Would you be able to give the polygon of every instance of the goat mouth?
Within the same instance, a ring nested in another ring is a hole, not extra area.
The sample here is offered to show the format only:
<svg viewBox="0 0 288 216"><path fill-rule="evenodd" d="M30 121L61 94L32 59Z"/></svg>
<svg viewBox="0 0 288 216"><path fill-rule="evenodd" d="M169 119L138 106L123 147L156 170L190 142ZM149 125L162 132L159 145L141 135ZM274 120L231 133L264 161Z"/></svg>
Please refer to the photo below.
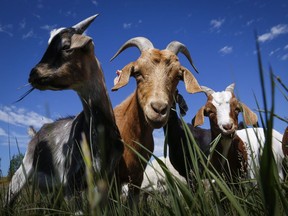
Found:
<svg viewBox="0 0 288 216"><path fill-rule="evenodd" d="M69 88L69 86L64 84L57 84L53 83L49 77L44 77L46 78L37 79L37 80L35 79L29 83L33 86L33 88L40 90L64 90Z"/></svg>
<svg viewBox="0 0 288 216"><path fill-rule="evenodd" d="M221 133L223 137L229 138L233 138L235 136L235 132L237 131L234 130L232 131L222 131L222 133Z"/></svg>
<svg viewBox="0 0 288 216"><path fill-rule="evenodd" d="M162 127L166 124L167 121L166 118L160 118L151 120L153 119L149 119L148 115L147 117L146 115L146 120L151 127L154 128L158 129Z"/></svg>

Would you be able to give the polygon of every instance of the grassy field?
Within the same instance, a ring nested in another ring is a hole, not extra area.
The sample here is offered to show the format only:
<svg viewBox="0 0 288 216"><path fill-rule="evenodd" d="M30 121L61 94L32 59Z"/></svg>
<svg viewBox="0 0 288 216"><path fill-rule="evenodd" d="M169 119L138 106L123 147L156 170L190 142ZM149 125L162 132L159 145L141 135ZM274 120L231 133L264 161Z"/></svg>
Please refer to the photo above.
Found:
<svg viewBox="0 0 288 216"><path fill-rule="evenodd" d="M239 184L226 184L222 176L216 174L208 169L199 150L193 142L193 138L188 129L187 134L192 146L190 153L192 159L198 158L202 161L205 172L203 177L211 183L209 190L203 185L200 177L196 175L197 186L195 192L192 192L187 185L176 178L167 170L164 164L162 164L163 171L165 172L167 189L163 194L158 191L150 192L148 200L140 199L139 205L133 208L124 201L119 199L115 200L110 199L105 204L101 203L101 197L103 193L95 191L95 187L102 183L94 179L91 163L86 157L88 189L82 195L84 215L173 215L260 215L288 215L288 179L281 181L278 176L271 148L271 140L273 124L277 116L274 112L274 107L267 107L266 93L264 87L264 75L259 48L258 51L259 74L263 91L263 98L265 111L261 115L261 125L266 128L266 141L261 159L260 168L255 178L252 182L244 179L239 180ZM74 214L74 206L69 204L60 197L57 203L51 194L60 194L56 189L49 194L42 194L32 185L25 187L14 206L11 214L16 215L69 215ZM4 214L5 196L8 186L8 179L4 178L0 180L0 215ZM270 69L270 74L272 101L275 89L274 87L276 82L281 83L273 75L272 69ZM196 165L193 170L198 173L198 168ZM283 96L283 101L287 96L287 91ZM213 179L215 183L211 184ZM146 191L142 190L142 194Z"/></svg>

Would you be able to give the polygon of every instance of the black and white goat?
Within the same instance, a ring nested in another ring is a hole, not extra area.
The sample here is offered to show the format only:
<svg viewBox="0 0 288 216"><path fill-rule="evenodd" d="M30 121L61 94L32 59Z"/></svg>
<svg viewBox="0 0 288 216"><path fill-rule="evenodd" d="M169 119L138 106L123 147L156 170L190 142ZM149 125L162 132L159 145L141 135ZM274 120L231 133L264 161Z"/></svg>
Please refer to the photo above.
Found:
<svg viewBox="0 0 288 216"><path fill-rule="evenodd" d="M106 88L103 73L99 62L95 56L94 51L94 44L91 38L83 34L90 24L98 15L94 15L69 28L61 28L52 32L49 41L48 47L40 62L30 72L29 83L35 88L41 90L60 90L71 89L77 92L83 106L83 111L75 117L61 119L52 123L46 124L35 134L29 144L23 160L23 165L15 173L10 183L7 199L9 205L11 206L18 194L31 177L36 175L40 189L63 188L64 197L69 198L86 188L85 171L85 167L81 147L84 137L85 137L89 145L94 169L97 170L104 180L111 180L123 151L123 146L118 129L116 125L112 106Z"/></svg>

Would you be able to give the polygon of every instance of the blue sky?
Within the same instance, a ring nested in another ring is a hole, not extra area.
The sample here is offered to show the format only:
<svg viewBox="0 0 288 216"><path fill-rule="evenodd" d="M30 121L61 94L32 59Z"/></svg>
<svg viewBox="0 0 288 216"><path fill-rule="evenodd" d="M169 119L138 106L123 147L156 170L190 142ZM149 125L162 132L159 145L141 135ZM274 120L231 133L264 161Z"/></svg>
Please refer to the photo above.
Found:
<svg viewBox="0 0 288 216"><path fill-rule="evenodd" d="M31 69L41 58L46 49L50 31L55 28L71 26L85 18L99 12L100 16L91 24L86 33L93 38L95 45L95 53L102 65L113 106L115 106L125 99L135 88L135 82L132 78L129 84L117 92L111 92L116 70L122 68L131 61L135 61L139 56L139 51L135 48L129 49L111 62L109 60L123 43L132 37L143 36L151 40L155 48L164 49L172 40L178 40L187 46L200 73L195 74L184 55L179 54L180 62L194 74L200 84L207 86L217 91L224 90L231 82L236 82L236 92L240 99L252 109L257 109L254 93L262 108L263 107L255 47L254 30L258 32L265 72L265 78L268 83L268 69L271 64L276 75L280 77L284 83L288 85L288 0L276 0L272 1L264 0L225 0L221 1L207 0L198 1L192 0L163 1L149 0L106 1L102 0L65 0L51 1L37 0L32 1L24 0L2 0L0 12L0 68L1 72L0 99L0 148L1 168L6 176L9 162L9 146L12 155L17 153L17 142L21 152L25 152L29 138L27 132L28 125L32 125L38 129L44 123L69 115L75 115L81 111L81 104L76 94L71 91L56 92L50 91L41 92L35 90L22 101L13 104L29 87L23 87L26 83ZM189 111L184 119L189 122L201 106L206 102L205 94L188 95L185 91L184 85L181 81L178 86L189 106ZM288 105L282 94L283 89L276 88L276 113L280 116L287 119ZM163 137L162 128L153 132L156 145L155 150L156 155L162 155ZM275 120L275 128L282 133L287 124L279 120ZM266 91L270 91L267 84Z"/></svg>

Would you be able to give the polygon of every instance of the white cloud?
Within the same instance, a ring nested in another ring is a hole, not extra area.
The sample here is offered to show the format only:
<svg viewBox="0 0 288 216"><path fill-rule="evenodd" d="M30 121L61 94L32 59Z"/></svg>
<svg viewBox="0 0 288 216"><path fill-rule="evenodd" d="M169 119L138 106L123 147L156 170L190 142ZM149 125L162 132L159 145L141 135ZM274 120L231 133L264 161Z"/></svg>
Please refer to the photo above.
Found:
<svg viewBox="0 0 288 216"><path fill-rule="evenodd" d="M34 31L32 30L31 30L26 33L27 34L22 35L22 39L25 39L35 37Z"/></svg>
<svg viewBox="0 0 288 216"><path fill-rule="evenodd" d="M221 18L217 19L214 19L210 21L211 30L214 30L219 31L219 30L225 21L225 19L219 19Z"/></svg>
<svg viewBox="0 0 288 216"><path fill-rule="evenodd" d="M8 34L11 38L13 35L13 33L7 29L11 28L10 29L13 27L10 25L1 25L0 23L0 34L1 32L4 33Z"/></svg>
<svg viewBox="0 0 288 216"><path fill-rule="evenodd" d="M281 59L281 60L286 61L288 60L288 54L286 54L282 56Z"/></svg>
<svg viewBox="0 0 288 216"><path fill-rule="evenodd" d="M229 46L225 46L219 50L220 51L217 51L223 55L229 54L233 52L233 47Z"/></svg>
<svg viewBox="0 0 288 216"><path fill-rule="evenodd" d="M38 14L34 14L32 15L38 19L41 19L41 16Z"/></svg>
<svg viewBox="0 0 288 216"><path fill-rule="evenodd" d="M246 24L248 26L252 25L255 21L254 19L247 21Z"/></svg>
<svg viewBox="0 0 288 216"><path fill-rule="evenodd" d="M14 125L20 126L24 126L26 127L31 125L37 128L40 128L43 124L48 122L52 122L52 120L41 115L33 111L28 111L25 109L21 108L17 108L14 106L4 106L0 111L0 121L6 122L11 124Z"/></svg>
<svg viewBox="0 0 288 216"><path fill-rule="evenodd" d="M124 29L130 29L132 27L132 23L124 23L123 26Z"/></svg>
<svg viewBox="0 0 288 216"><path fill-rule="evenodd" d="M40 9L44 7L43 2L42 0L38 0L37 7L38 8Z"/></svg>
<svg viewBox="0 0 288 216"><path fill-rule="evenodd" d="M44 30L51 31L56 28L57 25L56 24L52 25L49 25L47 24L40 27L40 28Z"/></svg>
<svg viewBox="0 0 288 216"><path fill-rule="evenodd" d="M98 6L98 2L95 0L91 0L92 4L95 4L93 5Z"/></svg>
<svg viewBox="0 0 288 216"><path fill-rule="evenodd" d="M0 136L7 136L8 135L4 129L0 128Z"/></svg>
<svg viewBox="0 0 288 216"><path fill-rule="evenodd" d="M20 29L25 29L26 25L26 21L24 18L19 24Z"/></svg>
<svg viewBox="0 0 288 216"><path fill-rule="evenodd" d="M288 50L288 43L284 48L284 50Z"/></svg>
<svg viewBox="0 0 288 216"><path fill-rule="evenodd" d="M280 51L280 48L276 48L278 49L272 50L269 54L269 56L271 56L275 54L276 52Z"/></svg>
<svg viewBox="0 0 288 216"><path fill-rule="evenodd" d="M288 32L288 25L284 24L278 24L280 25L273 26L270 30L270 32L266 33L263 34L258 37L258 40L261 42L265 42L271 40L272 40L282 34L287 34Z"/></svg>

